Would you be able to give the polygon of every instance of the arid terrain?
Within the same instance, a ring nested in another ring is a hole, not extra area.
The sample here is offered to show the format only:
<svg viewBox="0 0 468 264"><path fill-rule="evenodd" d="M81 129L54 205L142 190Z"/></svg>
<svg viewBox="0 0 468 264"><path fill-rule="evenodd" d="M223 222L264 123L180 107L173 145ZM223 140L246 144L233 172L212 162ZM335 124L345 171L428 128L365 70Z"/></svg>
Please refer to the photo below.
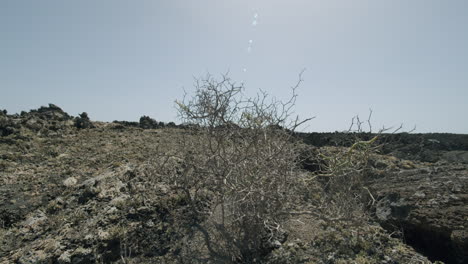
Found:
<svg viewBox="0 0 468 264"><path fill-rule="evenodd" d="M0 111L0 263L51 263L55 264L116 263L220 263L203 254L203 239L193 234L193 230L211 216L193 214L189 209L189 200L160 175L157 157L190 131L188 127L158 122L144 116L139 122L103 122L91 121L86 113L74 118L53 104L16 115ZM433 263L438 261L457 264L468 263L468 135L438 134L403 134L380 135L374 152L368 157L359 192L353 194L356 199L350 202L346 193L334 193L333 200L328 200L329 180L319 172L328 161L323 158L348 151L356 140L371 140L375 135L344 133L312 133L295 135L307 151L302 168L304 175L312 175L298 198L301 204L282 226L283 237L269 240L264 252L253 252L252 263Z"/></svg>

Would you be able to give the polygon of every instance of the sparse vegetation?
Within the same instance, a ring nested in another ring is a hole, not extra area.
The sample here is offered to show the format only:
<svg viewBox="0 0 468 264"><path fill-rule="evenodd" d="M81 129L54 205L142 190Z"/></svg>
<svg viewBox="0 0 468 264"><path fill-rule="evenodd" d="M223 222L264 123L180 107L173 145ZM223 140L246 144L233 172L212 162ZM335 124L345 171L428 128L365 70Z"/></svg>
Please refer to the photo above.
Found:
<svg viewBox="0 0 468 264"><path fill-rule="evenodd" d="M322 181L323 194L309 205L316 204L317 208L309 207L309 211L300 211L318 216L324 219L345 217L349 220L357 214L364 215L361 196L356 201L355 192L361 194L363 189L362 174L367 165L367 159L374 149L372 145L376 139L357 142L347 150L332 151L313 158L322 160L323 167L314 174L301 170L302 159L310 159L304 146L294 135L296 128L310 119L300 120L292 115L297 89L301 82L301 75L292 90L292 95L285 103L269 98L266 93L260 91L256 98L246 98L243 94L243 86L238 86L225 75L219 82L211 76L196 81L194 96L181 102L176 102L181 119L190 126L188 132L173 145L169 153L166 146L159 156L160 167L158 171L159 176L174 188L183 192L189 201L194 214L204 216L207 220L191 229L191 239L199 239L204 245L193 254L200 256L206 255L211 261L253 263L259 261L285 239L284 223L289 220L299 207L304 209L304 197L318 196L310 193ZM328 208L340 208L335 211L329 210L324 213L324 205ZM336 205L327 207L326 203ZM204 201L206 206L200 206Z"/></svg>
<svg viewBox="0 0 468 264"><path fill-rule="evenodd" d="M235 84L226 75L219 81L210 76L197 82L194 95L176 103L184 125L158 122L145 115L137 122L120 122L108 123L92 121L84 114L74 119L55 105L17 115L0 112L0 220L0 263L276 263L430 263L395 236L402 227L406 238L414 244L427 247L428 253L437 252L434 259L443 253L430 249L431 245L447 245L438 251L451 252L447 263L463 263L464 231L460 217L466 213L465 191L466 165L446 163L429 164L417 160L409 161L377 153L388 135L367 133L344 133L312 138L326 144L303 144L310 138L302 136L294 131L302 122L292 114L300 78L292 90L292 96L284 102L273 100L262 91L254 98L243 97L243 87ZM431 147L444 146L446 138L439 136L436 141L424 139ZM463 161L463 149L457 149L457 153L437 155ZM391 134L409 141L410 134ZM437 237L447 230L454 236ZM442 217L434 213L434 208L445 213ZM76 124L82 121L88 122L85 128ZM464 138L450 137L451 143ZM379 221L392 235L374 222ZM422 238L432 238L429 246Z"/></svg>

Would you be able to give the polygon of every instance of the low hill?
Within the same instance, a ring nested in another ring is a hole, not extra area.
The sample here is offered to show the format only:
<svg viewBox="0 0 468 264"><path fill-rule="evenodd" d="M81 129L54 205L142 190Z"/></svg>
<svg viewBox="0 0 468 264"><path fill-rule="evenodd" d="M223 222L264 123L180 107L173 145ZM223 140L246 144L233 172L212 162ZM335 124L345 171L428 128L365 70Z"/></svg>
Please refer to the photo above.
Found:
<svg viewBox="0 0 468 264"><path fill-rule="evenodd" d="M193 137L194 128L158 122L148 117L142 117L139 122L116 121L112 123L91 121L86 112L74 118L52 104L47 107L11 115L0 111L0 263L219 263L219 258L214 258L203 232L193 232L213 215L193 215L189 209L191 201L160 174L158 157L183 137ZM297 195L300 207L295 209L281 228L281 236L265 240L264 252L252 252L252 263L432 263L438 261L449 263L466 263L468 259L468 135L438 134L404 134L380 135L362 173L362 188L352 194L353 199L346 193L329 193L335 187L323 172L330 162L326 157L345 157L355 142L371 140L376 135L335 133L297 134L305 156L301 173L308 181L304 185L304 192ZM209 194L206 201L200 202L199 207L210 206ZM184 160L178 163L183 169Z"/></svg>

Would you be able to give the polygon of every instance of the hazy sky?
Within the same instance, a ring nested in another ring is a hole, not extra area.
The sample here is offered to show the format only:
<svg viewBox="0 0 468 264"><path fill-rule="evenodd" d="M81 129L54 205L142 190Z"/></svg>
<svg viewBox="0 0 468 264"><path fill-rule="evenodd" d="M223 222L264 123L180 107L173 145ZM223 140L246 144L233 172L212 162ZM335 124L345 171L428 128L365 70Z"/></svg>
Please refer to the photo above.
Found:
<svg viewBox="0 0 468 264"><path fill-rule="evenodd" d="M174 100L182 97L183 90L192 91L193 79L209 72L216 76L229 70L233 80L244 83L249 94L260 88L281 99L286 99L302 68L306 68L295 111L302 117L317 116L307 127L308 131L339 131L347 129L354 114L367 117L369 108L373 109L374 127L404 124L408 130L417 125L417 132L445 132L468 133L468 1L464 0L228 0L81 0L77 1L49 0L1 0L0 5L0 107L13 113L55 103L74 116L86 110L93 120L138 120L141 115L148 115L162 121L177 121Z"/></svg>

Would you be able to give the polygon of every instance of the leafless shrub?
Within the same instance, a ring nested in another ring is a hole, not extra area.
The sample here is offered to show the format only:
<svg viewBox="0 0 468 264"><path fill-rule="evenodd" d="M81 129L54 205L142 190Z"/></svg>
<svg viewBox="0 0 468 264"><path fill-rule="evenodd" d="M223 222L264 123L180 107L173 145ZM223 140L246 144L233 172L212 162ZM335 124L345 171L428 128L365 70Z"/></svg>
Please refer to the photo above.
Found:
<svg viewBox="0 0 468 264"><path fill-rule="evenodd" d="M157 159L157 176L186 198L194 222L189 223L190 228L184 230L186 239L182 242L181 249L190 259L188 263L198 262L231 263L256 263L284 238L283 223L295 215L306 214L325 221L348 220L360 222L366 217L364 201L375 201L371 191L365 187L365 173L369 166L369 157L377 151L379 135L388 130L382 129L373 135L371 122L372 110L367 121L369 127L368 138L353 137L364 132L364 122L355 116L348 132L353 142L350 147L325 147L314 152L314 159L321 161L320 170L308 173L300 170L301 160L310 158L303 154L313 152L295 139L294 132L297 127L310 119L300 120L294 116L293 109L297 95L296 90L302 81L300 73L298 82L292 87L292 95L286 102L278 101L261 90L254 99L244 96L244 87L233 82L224 74L220 81L210 76L195 81L195 93L191 98L186 95L182 101L175 101L180 117L187 128L177 132L177 140L170 139Z"/></svg>
<svg viewBox="0 0 468 264"><path fill-rule="evenodd" d="M372 175L373 169L369 162L371 158L376 156L375 154L379 153L383 146L388 143L388 138L387 134L395 134L400 132L403 128L403 124L397 127L383 127L374 133L371 119L373 112L370 108L367 120L363 121L358 115L352 118L350 126L348 130L344 132L346 142L352 142L349 147L326 147L319 150L319 158L323 162L322 169L317 175L325 184L325 193L328 198L324 202L328 208L334 207L336 215L352 217L351 214L355 215L365 211L364 206L375 204L375 198L370 189L366 188L366 183Z"/></svg>
<svg viewBox="0 0 468 264"><path fill-rule="evenodd" d="M243 85L236 85L225 74L219 82L211 76L195 81L195 96L176 103L180 117L191 129L180 136L180 140L173 147L173 152L161 154L159 174L185 195L195 215L204 215L207 220L201 223L193 223L193 233L203 241L203 247L208 257L217 262L255 262L270 247L273 240L281 239L282 233L281 227L285 217L284 211L291 209L291 202L295 194L294 189L298 184L299 158L297 149L298 145L291 132L309 119L301 121L297 118L292 119L292 111L296 98L296 90L302 80L300 75L297 83L292 89L292 96L285 102L271 98L261 90L255 98L246 98L243 93L244 89Z"/></svg>
<svg viewBox="0 0 468 264"><path fill-rule="evenodd" d="M367 200L373 202L374 198L372 194L365 184L370 167L369 162L370 157L380 149L379 136L387 129L381 129L376 133L372 133L372 124L371 119L373 111L370 109L367 121L362 121L359 116L353 117L349 129L343 133L345 142L352 142L349 147L324 147L319 150L318 158L322 161L321 171L317 172L317 177L323 182L324 188L324 197L322 206L327 208L326 213L339 218L357 219L358 218L366 217L365 208ZM365 124L369 129L365 132Z"/></svg>

